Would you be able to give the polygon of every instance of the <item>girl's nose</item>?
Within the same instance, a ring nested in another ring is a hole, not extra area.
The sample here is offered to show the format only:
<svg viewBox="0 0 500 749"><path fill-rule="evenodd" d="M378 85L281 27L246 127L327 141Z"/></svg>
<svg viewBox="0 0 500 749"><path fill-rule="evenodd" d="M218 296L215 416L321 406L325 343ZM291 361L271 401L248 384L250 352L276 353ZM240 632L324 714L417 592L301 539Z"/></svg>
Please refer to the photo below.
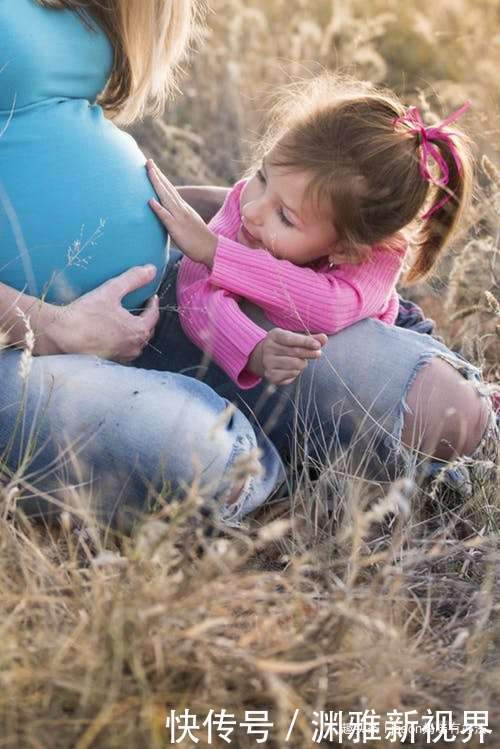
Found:
<svg viewBox="0 0 500 749"><path fill-rule="evenodd" d="M256 225L260 225L262 222L262 208L261 204L259 200L253 200L246 203L242 208L242 214L243 218L247 220Z"/></svg>

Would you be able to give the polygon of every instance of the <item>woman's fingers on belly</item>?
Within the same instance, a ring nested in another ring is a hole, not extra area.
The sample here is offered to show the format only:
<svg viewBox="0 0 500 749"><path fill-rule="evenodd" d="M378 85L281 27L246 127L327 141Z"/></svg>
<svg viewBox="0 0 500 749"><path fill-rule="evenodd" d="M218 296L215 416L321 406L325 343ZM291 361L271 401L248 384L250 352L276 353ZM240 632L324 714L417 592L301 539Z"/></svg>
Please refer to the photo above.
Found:
<svg viewBox="0 0 500 749"><path fill-rule="evenodd" d="M143 310L140 314L144 322L148 326L150 333L150 338L153 333L159 318L159 298L157 294L155 294L148 300Z"/></svg>
<svg viewBox="0 0 500 749"><path fill-rule="evenodd" d="M120 302L129 293L145 286L153 280L157 274L157 270L155 266L151 264L133 267L104 283L101 288L103 292L117 298Z"/></svg>
<svg viewBox="0 0 500 749"><path fill-rule="evenodd" d="M159 317L159 300L155 294L139 314L133 314L121 304L122 296L131 289L143 284L144 280L150 278L151 272L142 268L135 268L105 283L65 306L58 307L48 330L44 331L44 335L49 337L53 345L53 352L77 354L91 354L122 363L130 362L141 354L144 347L151 338Z"/></svg>

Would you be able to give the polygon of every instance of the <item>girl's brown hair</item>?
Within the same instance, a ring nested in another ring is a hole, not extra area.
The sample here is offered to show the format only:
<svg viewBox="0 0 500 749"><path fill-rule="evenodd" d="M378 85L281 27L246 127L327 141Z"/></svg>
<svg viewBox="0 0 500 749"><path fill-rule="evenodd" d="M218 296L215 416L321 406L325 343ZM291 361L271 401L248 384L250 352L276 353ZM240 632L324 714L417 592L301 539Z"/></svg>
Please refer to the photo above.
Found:
<svg viewBox="0 0 500 749"><path fill-rule="evenodd" d="M114 61L108 84L98 99L109 117L124 124L129 123L147 113L156 114L161 113L168 97L175 88L176 79L182 62L196 33L196 18L203 5L202 0L35 0L42 6L71 10L79 14L83 22L92 28L92 21L106 33L113 47Z"/></svg>
<svg viewBox="0 0 500 749"><path fill-rule="evenodd" d="M394 94L385 90L377 90L364 84L324 74L301 87L299 93L294 86L272 111L271 126L264 144L270 161L281 168L310 173L311 177L307 198L311 200L317 209L330 211L334 217L335 228L344 246L375 245L388 240L414 220L426 205L430 210L413 237L415 254L405 280L408 284L423 279L434 266L440 253L451 237L470 198L473 176L473 163L468 139L453 127L453 149L447 142L437 138L432 141L448 165L449 177L446 187L438 187L422 175L421 136L394 122L405 115L406 110ZM455 160L455 154L460 164L460 171ZM449 200L439 205L447 195Z"/></svg>

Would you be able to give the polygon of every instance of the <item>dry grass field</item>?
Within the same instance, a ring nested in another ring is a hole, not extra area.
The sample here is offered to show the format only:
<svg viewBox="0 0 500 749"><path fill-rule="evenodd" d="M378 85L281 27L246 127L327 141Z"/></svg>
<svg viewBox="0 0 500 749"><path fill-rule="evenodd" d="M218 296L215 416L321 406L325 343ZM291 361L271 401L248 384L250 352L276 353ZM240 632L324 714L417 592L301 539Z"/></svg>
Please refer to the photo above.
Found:
<svg viewBox="0 0 500 749"><path fill-rule="evenodd" d="M194 502L172 508L168 525L152 517L127 539L104 534L91 523L76 530L67 516L53 529L34 525L13 511L17 487L6 481L0 490L0 749L162 749L177 740L180 747L225 746L223 726L235 729L227 737L237 749L261 746L271 749L339 746L339 739L326 723L363 723L363 732L344 734L342 746L500 746L500 523L498 477L491 465L465 501L436 487L429 491L404 480L381 493L344 474L341 492L303 482L294 496L251 518L241 530L208 535L196 521ZM161 121L144 123L133 129L142 145L178 183L231 183L245 168L252 143L262 130L267 96L274 86L324 69L342 68L364 79L391 85L408 101L441 118L470 98L474 103L462 120L477 144L477 191L463 235L444 260L437 277L410 292L436 320L446 341L482 366L492 389L498 381L500 308L498 246L500 188L498 140L500 9L496 0L425 0L413 5L394 0L212 0L202 43L181 85L183 91ZM390 733L398 712L402 722L451 713L458 731L417 732L402 742ZM241 724L266 716L270 724L266 740ZM486 717L490 734L462 728ZM181 721L166 729L172 710ZM182 726L200 726L183 736Z"/></svg>

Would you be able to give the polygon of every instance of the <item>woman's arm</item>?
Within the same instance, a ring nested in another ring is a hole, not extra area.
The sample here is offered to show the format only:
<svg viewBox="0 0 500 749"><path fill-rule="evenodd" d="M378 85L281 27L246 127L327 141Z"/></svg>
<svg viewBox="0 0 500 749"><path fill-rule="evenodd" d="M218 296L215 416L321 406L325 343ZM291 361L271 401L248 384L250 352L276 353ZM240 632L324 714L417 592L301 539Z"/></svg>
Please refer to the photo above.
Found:
<svg viewBox="0 0 500 749"><path fill-rule="evenodd" d="M53 305L43 304L40 299L21 292L0 282L0 328L7 337L8 345L19 347L23 346L26 332L26 325L23 318L29 318L33 327L35 326L34 320L36 319L40 328L49 328L53 320Z"/></svg>
<svg viewBox="0 0 500 749"><path fill-rule="evenodd" d="M26 330L26 324L20 313L26 318L35 334L35 345L33 351L35 355L70 354L91 354L122 363L129 362L138 357L152 335L159 315L157 296L152 297L140 315L133 315L120 304L126 294L151 282L156 274L156 267L147 265L130 269L67 305L56 306L0 283L0 326L7 335L9 345L23 347Z"/></svg>

